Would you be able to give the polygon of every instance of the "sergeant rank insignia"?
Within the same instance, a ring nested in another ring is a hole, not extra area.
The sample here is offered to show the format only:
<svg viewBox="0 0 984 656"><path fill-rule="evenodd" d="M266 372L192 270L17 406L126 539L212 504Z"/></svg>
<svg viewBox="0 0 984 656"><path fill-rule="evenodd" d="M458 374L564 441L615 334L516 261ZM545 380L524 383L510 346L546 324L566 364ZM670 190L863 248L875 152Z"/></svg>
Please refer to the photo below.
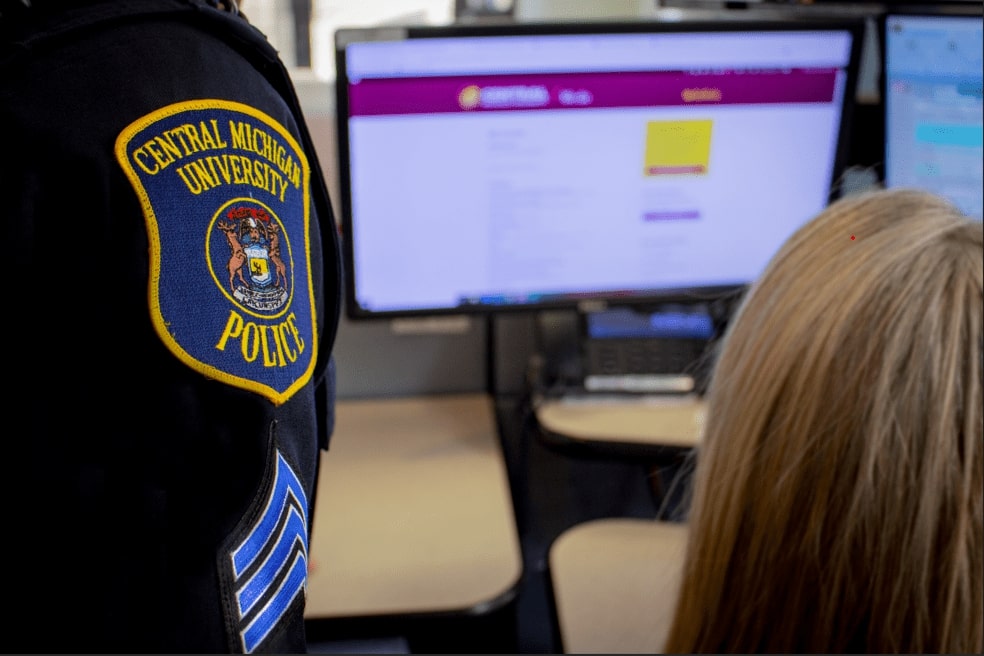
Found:
<svg viewBox="0 0 984 656"><path fill-rule="evenodd" d="M198 100L166 106L132 123L117 137L116 156L142 202L150 246L149 300L155 329L167 348L187 365L209 377L262 395L279 405L310 380L317 357L317 327L310 267L309 166L305 155L291 134L272 118L247 105L217 100Z"/></svg>

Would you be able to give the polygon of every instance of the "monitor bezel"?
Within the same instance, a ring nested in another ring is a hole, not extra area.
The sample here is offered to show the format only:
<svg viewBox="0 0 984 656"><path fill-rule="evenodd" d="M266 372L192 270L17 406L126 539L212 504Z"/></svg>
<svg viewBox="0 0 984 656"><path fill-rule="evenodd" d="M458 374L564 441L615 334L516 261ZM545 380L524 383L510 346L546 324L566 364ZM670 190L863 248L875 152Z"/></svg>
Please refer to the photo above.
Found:
<svg viewBox="0 0 984 656"><path fill-rule="evenodd" d="M524 36L549 34L664 33L765 31L846 31L852 35L850 62L846 66L845 94L842 100L840 128L829 185L831 202L837 198L839 183L846 169L851 140L851 129L865 24L863 18L851 16L823 16L805 17L801 15L788 20L781 18L744 18L737 20L687 18L679 21L601 20L586 22L558 21L525 22L461 23L421 26L417 25L339 28L335 34L335 103L337 162L339 179L340 235L345 276L344 307L348 319L365 320L460 315L485 315L552 310L596 311L614 307L655 308L665 304L706 304L738 296L751 284L654 289L630 296L611 291L589 295L524 303L458 305L450 307L406 308L375 310L363 307L357 301L353 243L351 239L353 218L349 159L348 88L345 46L354 42L477 36Z"/></svg>

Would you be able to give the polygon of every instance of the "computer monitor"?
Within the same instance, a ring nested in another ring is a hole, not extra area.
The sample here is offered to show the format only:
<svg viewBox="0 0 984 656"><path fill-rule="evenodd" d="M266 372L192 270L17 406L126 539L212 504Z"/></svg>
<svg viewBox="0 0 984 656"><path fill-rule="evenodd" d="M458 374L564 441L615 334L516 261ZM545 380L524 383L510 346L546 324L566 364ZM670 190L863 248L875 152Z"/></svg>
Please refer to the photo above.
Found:
<svg viewBox="0 0 984 656"><path fill-rule="evenodd" d="M336 32L336 88L342 235L347 268L346 310L351 319L566 308L585 309L707 300L741 289L756 278L786 238L830 202L844 160L863 29L860 18L792 20L478 24L419 27L346 28Z"/></svg>
<svg viewBox="0 0 984 656"><path fill-rule="evenodd" d="M883 62L884 152L884 183L886 187L917 187L937 193L950 199L968 215L980 219L984 213L984 99L982 95L982 54L984 47L984 21L980 2L973 5L938 4L922 6L897 6L885 14L882 26Z"/></svg>

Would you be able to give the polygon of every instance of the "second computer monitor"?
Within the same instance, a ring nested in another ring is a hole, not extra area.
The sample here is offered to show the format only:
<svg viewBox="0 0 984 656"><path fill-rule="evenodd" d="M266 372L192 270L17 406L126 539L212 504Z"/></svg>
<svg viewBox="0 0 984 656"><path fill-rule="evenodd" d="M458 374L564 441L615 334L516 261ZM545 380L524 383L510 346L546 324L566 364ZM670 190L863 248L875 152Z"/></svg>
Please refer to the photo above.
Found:
<svg viewBox="0 0 984 656"><path fill-rule="evenodd" d="M978 219L984 214L984 100L982 96L982 56L984 25L980 6L965 8L939 3L925 8L897 8L883 17L883 73L885 136L884 182L886 187L915 187L928 190L949 198L967 214Z"/></svg>

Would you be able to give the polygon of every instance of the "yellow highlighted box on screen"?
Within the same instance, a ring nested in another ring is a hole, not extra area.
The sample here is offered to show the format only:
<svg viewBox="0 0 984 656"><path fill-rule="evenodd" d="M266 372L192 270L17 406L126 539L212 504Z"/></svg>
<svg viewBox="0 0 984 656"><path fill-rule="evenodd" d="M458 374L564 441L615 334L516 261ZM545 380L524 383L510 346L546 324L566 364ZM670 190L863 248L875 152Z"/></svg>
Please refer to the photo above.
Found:
<svg viewBox="0 0 984 656"><path fill-rule="evenodd" d="M709 162L712 120L652 121L647 123L644 171L646 176L692 174L707 174Z"/></svg>

